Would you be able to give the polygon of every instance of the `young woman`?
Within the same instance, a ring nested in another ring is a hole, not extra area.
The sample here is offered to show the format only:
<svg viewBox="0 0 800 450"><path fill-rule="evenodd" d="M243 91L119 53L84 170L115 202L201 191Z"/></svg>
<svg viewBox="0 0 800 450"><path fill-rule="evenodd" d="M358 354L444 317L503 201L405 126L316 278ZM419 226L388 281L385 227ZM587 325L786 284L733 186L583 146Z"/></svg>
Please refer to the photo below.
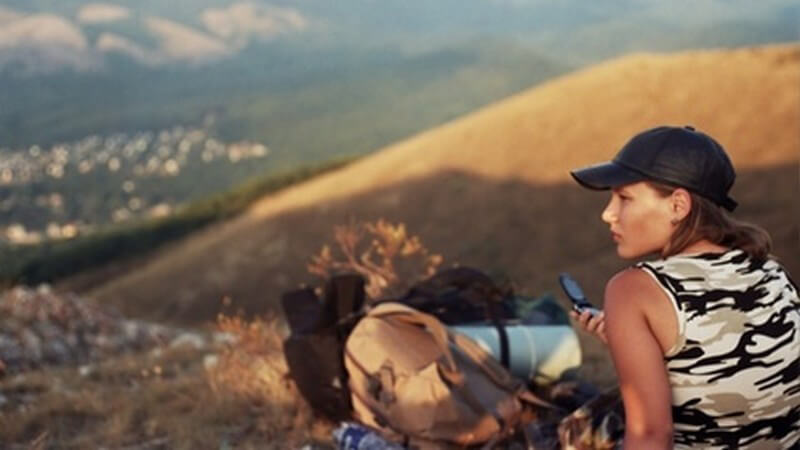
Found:
<svg viewBox="0 0 800 450"><path fill-rule="evenodd" d="M690 127L657 127L634 136L611 161L572 171L573 177L587 189L611 189L611 199L602 214L621 258L634 259L656 255L650 262L640 262L614 276L606 285L603 314L573 313L573 318L608 344L618 377L625 411L624 449L800 449L800 302L797 285L770 255L771 240L763 229L732 219L725 210L733 211L737 204L728 194L736 176L724 149L713 138Z"/></svg>

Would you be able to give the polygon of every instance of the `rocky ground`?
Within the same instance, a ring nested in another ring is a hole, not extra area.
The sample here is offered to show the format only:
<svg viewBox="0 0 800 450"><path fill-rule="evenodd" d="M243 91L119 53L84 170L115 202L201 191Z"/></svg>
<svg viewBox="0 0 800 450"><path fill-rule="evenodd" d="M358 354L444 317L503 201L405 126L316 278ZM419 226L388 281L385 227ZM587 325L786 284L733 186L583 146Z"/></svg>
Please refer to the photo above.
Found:
<svg viewBox="0 0 800 450"><path fill-rule="evenodd" d="M73 294L56 294L45 284L36 289L17 287L6 292L0 296L0 373L13 374L46 366L63 365L81 365L82 371L90 370L92 362L127 352L133 352L148 349L188 345L200 349L209 345L211 340L222 341L230 337L219 333L212 335L195 331L187 331L147 322L127 319L112 310L102 308Z"/></svg>

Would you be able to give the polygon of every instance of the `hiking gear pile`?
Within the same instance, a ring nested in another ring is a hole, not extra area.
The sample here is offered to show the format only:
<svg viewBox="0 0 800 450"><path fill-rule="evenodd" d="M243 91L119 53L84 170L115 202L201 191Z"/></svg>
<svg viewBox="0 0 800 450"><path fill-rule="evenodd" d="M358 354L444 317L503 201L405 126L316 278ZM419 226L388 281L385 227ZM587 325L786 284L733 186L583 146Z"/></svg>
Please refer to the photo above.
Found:
<svg viewBox="0 0 800 450"><path fill-rule="evenodd" d="M514 378L482 348L466 336L449 331L437 318L399 303L383 303L370 310L358 323L346 341L345 360L355 419L380 431L393 440L407 442L412 445L430 442L444 442L464 446L501 440L513 434L523 422L524 402L546 407L553 406L533 396L520 380Z"/></svg>
<svg viewBox="0 0 800 450"><path fill-rule="evenodd" d="M488 276L474 269L458 267L445 270L411 288L404 297L367 303L363 278L353 274L337 275L327 281L322 299L310 288L284 293L282 304L291 333L283 345L291 376L302 394L316 413L333 421L355 420L389 441L407 448L438 449L473 447L490 448L513 441L521 443L527 448L555 448L576 443L598 423L573 417L569 427L558 427L563 418L597 393L589 385L570 379L567 372L562 380L545 385L514 377L508 370L509 343L503 325L522 318L544 324L568 324L567 314L553 301L529 302L523 309L510 289L500 289ZM484 346L447 325L477 323L497 328L502 348L494 358ZM613 420L603 425L612 429L607 435L613 438L613 426L622 425Z"/></svg>

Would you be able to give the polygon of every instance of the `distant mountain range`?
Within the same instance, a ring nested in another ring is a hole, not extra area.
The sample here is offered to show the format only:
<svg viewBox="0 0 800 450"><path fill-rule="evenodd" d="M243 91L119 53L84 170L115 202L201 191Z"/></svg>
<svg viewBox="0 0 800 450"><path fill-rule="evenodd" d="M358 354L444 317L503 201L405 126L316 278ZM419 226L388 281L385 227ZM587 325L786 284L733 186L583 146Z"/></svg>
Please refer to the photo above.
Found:
<svg viewBox="0 0 800 450"><path fill-rule="evenodd" d="M571 62L594 61L632 50L667 50L708 45L727 46L798 39L797 20L800 6L789 0L765 0L758 3L726 0L663 2L652 0L619 0L597 4L574 0L554 2L539 0L439 0L435 2L394 0L350 0L338 2L311 0L305 2L208 0L161 2L150 0L126 4L65 0L6 0L0 9L0 69L17 74L45 73L66 69L81 71L109 70L107 56L120 54L144 66L179 64L205 65L236 57L249 46L280 40L312 46L392 47L418 51L482 36L515 40Z"/></svg>
<svg viewBox="0 0 800 450"><path fill-rule="evenodd" d="M362 153L517 91L556 74L627 52L750 45L799 40L800 4L791 0L737 1L723 0L662 2L655 0L615 0L598 4L577 0L548 1L542 0L345 0L268 1L252 0L144 0L133 3L92 2L84 0L2 0L0 16L0 147L47 145L99 133L136 132L179 125L195 125L205 114L221 111L220 131L227 140L251 139L275 147L278 162L283 151L302 161L344 152ZM437 105L421 102L413 106L429 119L420 123L392 113L388 129L380 117L395 103L407 104L415 92L428 92L443 76L456 79L443 88L452 92L450 96L434 95ZM325 125L314 134L330 139L327 129L354 130L360 137L329 141L324 145L307 143L308 122ZM380 122L365 130L346 120L354 104L358 115ZM318 117L323 110L340 111L345 120ZM287 113L305 126L300 130L284 122Z"/></svg>

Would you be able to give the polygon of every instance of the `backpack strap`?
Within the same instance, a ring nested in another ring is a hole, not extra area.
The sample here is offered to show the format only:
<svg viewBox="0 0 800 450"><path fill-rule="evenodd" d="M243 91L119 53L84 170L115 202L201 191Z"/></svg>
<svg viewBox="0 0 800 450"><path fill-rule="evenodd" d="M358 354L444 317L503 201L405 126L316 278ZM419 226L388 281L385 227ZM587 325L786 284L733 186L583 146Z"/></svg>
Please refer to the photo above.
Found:
<svg viewBox="0 0 800 450"><path fill-rule="evenodd" d="M508 390L517 392L517 397L530 404L552 409L562 409L557 406L535 395L525 388L523 384L500 365L481 347L474 341L468 337L459 333L450 333L450 337L459 349L470 358L498 385Z"/></svg>
<svg viewBox="0 0 800 450"><path fill-rule="evenodd" d="M497 331L498 332L500 348L500 362L506 369L510 369L510 357L509 340L507 332L501 318L502 317L498 310L500 307L500 303L491 300L486 303L486 310L488 318Z"/></svg>
<svg viewBox="0 0 800 450"><path fill-rule="evenodd" d="M512 391L518 388L520 384L515 378L478 344L467 336L460 333L449 332L449 339L452 340L458 349L477 364L489 377L495 384L508 390Z"/></svg>
<svg viewBox="0 0 800 450"><path fill-rule="evenodd" d="M350 392L354 395L369 408L370 412L374 415L375 421L381 426L387 426L390 422L385 415L382 414L385 408L379 401L368 396L361 395L361 393L356 389L351 389ZM366 369L358 360L346 346L344 352L344 357L350 362L356 366L367 379L370 385L380 385L381 380L368 372Z"/></svg>

